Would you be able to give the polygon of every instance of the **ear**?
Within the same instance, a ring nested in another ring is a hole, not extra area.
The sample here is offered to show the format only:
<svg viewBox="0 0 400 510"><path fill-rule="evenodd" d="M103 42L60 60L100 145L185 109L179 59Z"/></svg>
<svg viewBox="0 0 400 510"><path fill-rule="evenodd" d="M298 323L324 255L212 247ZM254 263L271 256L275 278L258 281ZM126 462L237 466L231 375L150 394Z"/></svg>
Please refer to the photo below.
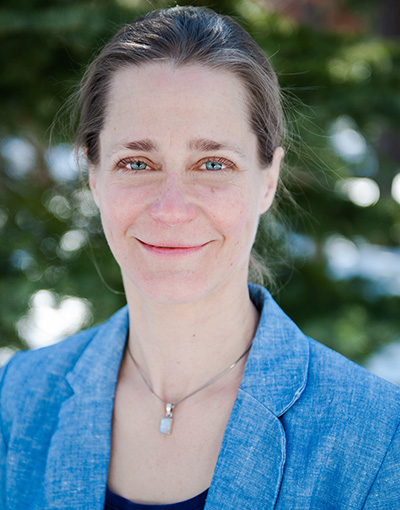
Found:
<svg viewBox="0 0 400 510"><path fill-rule="evenodd" d="M262 170L262 195L260 203L260 215L267 211L272 204L276 191L279 179L280 170L281 164L282 159L284 155L284 151L282 147L279 147L275 149L272 162L270 166Z"/></svg>
<svg viewBox="0 0 400 510"><path fill-rule="evenodd" d="M97 189L98 171L93 163L90 162L86 156L88 168L88 182L90 190L91 190L94 201L96 204L98 208L99 206L99 201Z"/></svg>

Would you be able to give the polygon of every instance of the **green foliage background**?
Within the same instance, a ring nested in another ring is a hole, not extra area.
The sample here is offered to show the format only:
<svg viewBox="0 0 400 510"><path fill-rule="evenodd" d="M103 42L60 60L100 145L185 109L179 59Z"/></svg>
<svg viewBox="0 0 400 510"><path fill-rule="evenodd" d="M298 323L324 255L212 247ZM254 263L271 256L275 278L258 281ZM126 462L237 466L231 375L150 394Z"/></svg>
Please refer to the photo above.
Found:
<svg viewBox="0 0 400 510"><path fill-rule="evenodd" d="M179 4L205 5L235 17L253 36L265 51L278 73L286 104L288 132L285 183L299 206L295 207L282 197L280 207L286 220L275 221L273 235L262 230L257 240L257 250L268 264L274 258L277 289L274 296L305 332L359 362L382 345L400 339L400 296L387 296L367 278L339 280L332 278L324 249L325 241L334 235L398 250L400 239L400 205L391 198L390 185L400 166L399 145L400 91L400 39L377 34L372 27L384 2L358 1L338 2L364 22L364 30L344 32L295 21L271 8L268 1L229 0L217 2L183 1ZM0 296L0 346L27 347L16 331L17 321L27 313L31 296L40 289L50 289L58 296L73 295L89 300L92 311L91 323L101 322L124 303L118 268L109 253L102 235L98 217L94 215L80 178L60 181L52 177L46 155L49 144L73 143L73 134L67 129L70 114L64 106L73 93L87 64L120 25L151 9L172 5L162 1L118 0L51 0L5 0L0 9L0 144L15 136L26 140L34 149L36 162L33 169L26 173L13 172L6 157L0 156ZM381 198L376 205L366 208L358 207L338 191L338 184L347 177L367 175L363 165L343 160L332 146L330 135L335 121L344 116L351 121L376 156L380 170L373 177L381 188ZM61 248L63 236L72 229L84 232L87 241L81 249L66 251ZM293 248L296 239L312 240L313 252ZM107 285L102 284L96 265Z"/></svg>

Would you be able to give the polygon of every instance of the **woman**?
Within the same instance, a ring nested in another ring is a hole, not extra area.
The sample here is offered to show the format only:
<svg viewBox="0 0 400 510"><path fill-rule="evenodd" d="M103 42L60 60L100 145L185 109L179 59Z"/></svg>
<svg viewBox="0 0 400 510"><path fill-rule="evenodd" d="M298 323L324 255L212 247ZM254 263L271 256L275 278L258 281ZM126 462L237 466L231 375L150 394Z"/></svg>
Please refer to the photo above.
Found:
<svg viewBox="0 0 400 510"><path fill-rule="evenodd" d="M89 183L98 206L108 243L121 269L128 304L103 325L78 334L53 347L15 356L1 374L1 509L151 508L190 509L345 509L400 508L399 455L400 391L303 335L260 286L247 286L248 262L260 215L270 210L278 181L283 150L280 146L282 124L277 81L268 61L253 40L231 20L202 8L175 8L151 13L123 28L90 66L81 89L81 120L77 146L85 150L89 168Z"/></svg>

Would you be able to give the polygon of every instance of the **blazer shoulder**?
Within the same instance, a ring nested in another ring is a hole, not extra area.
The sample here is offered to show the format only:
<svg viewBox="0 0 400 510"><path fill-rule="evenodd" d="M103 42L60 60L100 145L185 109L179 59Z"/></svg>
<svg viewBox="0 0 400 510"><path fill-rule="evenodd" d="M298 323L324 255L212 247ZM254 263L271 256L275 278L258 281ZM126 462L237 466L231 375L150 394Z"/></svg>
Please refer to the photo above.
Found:
<svg viewBox="0 0 400 510"><path fill-rule="evenodd" d="M390 392L394 391L400 393L400 387L372 373L363 367L312 338L306 337L309 343L312 363L313 362L317 370L323 365L325 368L324 374L331 377L337 377L341 380L350 376L350 383L355 377L359 383L359 378L367 384L377 385L387 388Z"/></svg>
<svg viewBox="0 0 400 510"><path fill-rule="evenodd" d="M100 325L82 331L68 337L55 344L34 350L20 351L12 357L2 370L5 374L5 380L12 376L13 380L13 385L20 383L26 383L28 379L39 377L40 378L49 374L56 374L63 375L71 368L101 327Z"/></svg>
<svg viewBox="0 0 400 510"><path fill-rule="evenodd" d="M364 368L316 341L309 338L310 352L310 362L307 386L314 391L316 395L320 394L322 398L327 399L343 408L359 412L362 408L362 413L383 421L386 419L400 423L400 387L373 374Z"/></svg>
<svg viewBox="0 0 400 510"><path fill-rule="evenodd" d="M6 417L16 416L23 408L26 398L33 392L37 395L49 395L57 384L73 367L83 352L102 326L96 326L73 335L53 345L35 350L25 351L20 351L12 357L6 365L0 369L0 397L2 418L7 421Z"/></svg>

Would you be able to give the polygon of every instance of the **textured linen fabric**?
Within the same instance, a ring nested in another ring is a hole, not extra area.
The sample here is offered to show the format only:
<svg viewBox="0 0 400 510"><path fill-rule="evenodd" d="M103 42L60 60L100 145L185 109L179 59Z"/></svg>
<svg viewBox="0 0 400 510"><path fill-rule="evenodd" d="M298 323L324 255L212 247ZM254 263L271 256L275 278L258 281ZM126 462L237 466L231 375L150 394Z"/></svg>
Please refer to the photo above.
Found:
<svg viewBox="0 0 400 510"><path fill-rule="evenodd" d="M400 389L378 378L334 352L305 336L282 311L263 287L251 286L251 298L262 313L234 406L227 425L205 506L206 510L270 509L287 510L312 510L400 509ZM128 332L128 312L126 306L103 325L77 334L56 345L35 351L17 354L0 372L0 510L67 510L80 509L103 510L109 458L113 402L118 372Z"/></svg>

